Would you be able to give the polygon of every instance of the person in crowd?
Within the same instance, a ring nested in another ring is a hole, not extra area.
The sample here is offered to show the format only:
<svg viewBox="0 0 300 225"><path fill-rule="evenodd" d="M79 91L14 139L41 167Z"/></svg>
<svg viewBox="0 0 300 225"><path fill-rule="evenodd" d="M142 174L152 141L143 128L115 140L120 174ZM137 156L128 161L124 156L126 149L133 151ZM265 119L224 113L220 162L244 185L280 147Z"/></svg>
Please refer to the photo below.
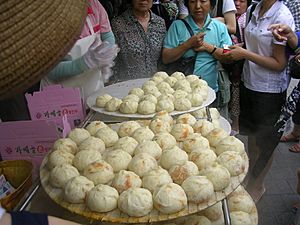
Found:
<svg viewBox="0 0 300 225"><path fill-rule="evenodd" d="M78 225L80 224L74 222L47 215L48 214L34 213L33 213L25 211L16 211L6 212L0 205L0 224L3 225L21 225L25 224L36 225Z"/></svg>
<svg viewBox="0 0 300 225"><path fill-rule="evenodd" d="M185 21L189 24L195 35L191 37L185 25L182 21L174 21L168 31L164 43L162 57L164 65L174 62L182 57L187 58L195 55L196 59L193 74L200 76L203 79L208 82L208 84L217 94L217 99L215 104L219 109L221 108L218 81L218 76L217 63L219 59L222 63L227 61L223 54L223 46L233 44L224 24L211 18L209 14L211 8L215 6L215 0L186 0L185 3L189 10L190 15L185 18Z"/></svg>
<svg viewBox="0 0 300 225"><path fill-rule="evenodd" d="M286 92L289 82L289 78L286 72L287 60L285 49L286 42L281 42L276 40L268 28L271 24L282 22L287 24L294 29L294 20L288 8L279 0L263 0L257 4L251 18L245 29L244 34L246 49L236 45L231 46L231 51L227 52L226 56L233 60L238 60L245 59L242 76L242 80L240 92L240 134L248 136L249 152L250 163L247 181L247 189L255 201L259 201L265 190L263 183L265 176L271 165L273 152L279 141L281 136L274 126L281 112L281 108L285 101L286 97Z"/></svg>
<svg viewBox="0 0 300 225"><path fill-rule="evenodd" d="M43 87L52 84L61 84L68 87L78 87L81 89L82 99L85 100L88 96L104 87L104 82L112 75L111 68L113 65L113 61L117 55L118 49L115 43L115 38L112 32L108 16L103 6L99 2L98 0L89 0L88 4L86 21L78 40L66 58L55 67L48 75L48 76L41 81L41 87Z"/></svg>
<svg viewBox="0 0 300 225"><path fill-rule="evenodd" d="M166 25L166 29L168 29L173 21L175 20L178 14L178 8L177 4L172 1L168 0L154 0L151 9L152 12L161 17L164 19Z"/></svg>
<svg viewBox="0 0 300 225"><path fill-rule="evenodd" d="M120 48L120 51L115 61L113 81L123 81L133 79L151 77L158 70L158 66L160 59L163 41L166 33L166 28L164 20L160 17L151 12L152 0L130 0L130 6L124 13L112 20L112 27L116 38L116 42Z"/></svg>
<svg viewBox="0 0 300 225"><path fill-rule="evenodd" d="M229 105L229 111L231 122L232 131L237 134L239 131L239 119L238 119L240 111L239 96L239 90L241 75L243 67L243 60L241 60L231 65L230 64L231 68L229 77L231 84L231 95ZM231 35L232 41L233 39L234 44L239 44L243 46L244 40L244 31L246 24L246 13L247 9L251 3L251 0L235 0L236 14L236 33Z"/></svg>
<svg viewBox="0 0 300 225"><path fill-rule="evenodd" d="M274 24L269 27L269 28L274 36L278 41L287 41L288 44L292 50L298 49L300 46L300 31L296 32L292 32L294 31L288 25L284 24ZM293 130L289 133L287 135L283 135L280 140L282 142L299 142L288 149L293 152L298 153L300 152L300 145L299 141L300 135L300 102L296 102L296 110L292 116L292 120L294 124ZM300 59L300 55L298 51L295 53L297 54L296 59ZM298 82L297 88L300 89L300 86Z"/></svg>
<svg viewBox="0 0 300 225"><path fill-rule="evenodd" d="M235 5L234 0L216 0L216 5L211 11L210 15L214 18L225 24L226 24L228 31L231 34L235 34L236 32L236 16L235 18L236 9Z"/></svg>
<svg viewBox="0 0 300 225"><path fill-rule="evenodd" d="M184 3L184 0L178 0L174 2L178 3L177 4L179 12L178 13L178 17L176 18L180 19L184 19L187 15L188 17L189 12L187 8Z"/></svg>

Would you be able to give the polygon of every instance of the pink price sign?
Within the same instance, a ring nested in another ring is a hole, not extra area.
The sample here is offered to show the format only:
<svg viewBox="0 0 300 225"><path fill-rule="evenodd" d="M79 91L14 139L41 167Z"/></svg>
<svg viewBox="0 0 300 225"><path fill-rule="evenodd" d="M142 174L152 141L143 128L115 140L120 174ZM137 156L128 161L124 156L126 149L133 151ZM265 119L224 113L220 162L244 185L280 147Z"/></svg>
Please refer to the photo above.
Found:
<svg viewBox="0 0 300 225"><path fill-rule="evenodd" d="M32 121L33 120L42 120L53 121L56 125L60 133L64 132L63 131L64 127L63 117L67 118L68 123L69 123L71 128L77 127L83 120L85 115L82 104L80 92L79 88L64 88L59 85L54 85L45 87L43 91L38 92L34 92L33 95L27 94L25 95L28 103L28 106Z"/></svg>
<svg viewBox="0 0 300 225"><path fill-rule="evenodd" d="M13 160L24 159L33 162L34 166L35 175L37 175L38 170L41 163L45 155L50 151L52 147L54 142L58 139L59 135L57 131L56 126L53 122L49 122L44 120L39 120L35 121L26 121L4 122L0 123L0 150L1 156L3 160Z"/></svg>

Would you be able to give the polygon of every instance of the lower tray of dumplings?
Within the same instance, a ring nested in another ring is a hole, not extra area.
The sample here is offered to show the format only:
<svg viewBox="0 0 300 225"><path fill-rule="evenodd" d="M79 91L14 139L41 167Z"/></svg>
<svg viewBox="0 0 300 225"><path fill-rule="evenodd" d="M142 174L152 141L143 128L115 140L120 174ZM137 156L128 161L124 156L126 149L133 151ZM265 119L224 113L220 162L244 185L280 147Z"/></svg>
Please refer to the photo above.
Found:
<svg viewBox="0 0 300 225"><path fill-rule="evenodd" d="M40 175L41 183L48 196L58 204L72 212L93 220L116 223L149 223L167 221L199 212L215 204L230 195L241 183L244 179L247 173L249 164L247 155L244 150L240 154L244 162L244 167L243 172L235 176L230 176L230 180L228 186L217 191L215 190L212 196L208 199L202 202L196 204L188 199L187 203L183 209L175 213L164 214L154 205L153 209L146 215L138 217L134 216L130 216L119 209L118 207L108 212L102 213L90 210L86 203L71 203L67 201L64 195L64 189L53 187L49 180L51 171L47 165L48 164L49 156L54 150L53 150L44 159L40 168ZM141 127L151 127L151 121L143 121L138 123L140 123ZM114 124L110 127L117 132L122 123L118 124ZM177 141L177 145L179 148L183 148L183 141ZM111 148L106 148L104 152L111 151ZM161 167L161 158L157 162ZM84 173L80 172L81 176ZM169 132L172 134L173 131Z"/></svg>

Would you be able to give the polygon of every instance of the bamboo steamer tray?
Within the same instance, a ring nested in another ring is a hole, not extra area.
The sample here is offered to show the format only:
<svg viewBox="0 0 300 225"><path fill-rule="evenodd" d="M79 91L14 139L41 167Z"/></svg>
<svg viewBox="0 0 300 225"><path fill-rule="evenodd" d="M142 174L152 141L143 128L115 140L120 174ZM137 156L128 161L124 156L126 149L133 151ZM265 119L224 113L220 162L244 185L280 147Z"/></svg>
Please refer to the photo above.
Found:
<svg viewBox="0 0 300 225"><path fill-rule="evenodd" d="M40 177L42 186L51 199L61 206L67 209L72 212L80 215L92 220L103 221L107 222L120 223L148 223L165 221L174 219L196 213L205 209L213 205L227 197L230 194L241 184L247 174L249 166L249 159L245 151L242 156L245 161L245 168L242 174L238 176L231 177L231 181L229 185L221 191L215 193L213 197L207 202L197 204L189 202L185 208L179 212L172 214L164 214L160 212L154 208L148 215L141 217L131 217L118 209L116 209L106 213L101 213L92 211L84 204L72 204L64 200L63 195L63 190L61 189L52 187L49 182L49 178L50 172L47 167L48 155L44 159L41 165L40 170ZM146 126L150 124L150 120L142 120L138 121L142 126ZM118 129L121 123L114 124L109 125L113 130ZM178 146L182 145L178 142Z"/></svg>

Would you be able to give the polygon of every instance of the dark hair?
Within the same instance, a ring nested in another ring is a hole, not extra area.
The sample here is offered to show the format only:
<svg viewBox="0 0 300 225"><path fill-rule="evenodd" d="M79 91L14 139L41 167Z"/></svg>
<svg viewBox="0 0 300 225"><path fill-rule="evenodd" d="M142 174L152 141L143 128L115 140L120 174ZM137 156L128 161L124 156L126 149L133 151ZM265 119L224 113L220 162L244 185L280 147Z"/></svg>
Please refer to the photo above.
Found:
<svg viewBox="0 0 300 225"><path fill-rule="evenodd" d="M216 0L209 0L212 8L215 7L216 4ZM189 5L188 7L189 0L184 0L185 7L186 6L189 10Z"/></svg>

